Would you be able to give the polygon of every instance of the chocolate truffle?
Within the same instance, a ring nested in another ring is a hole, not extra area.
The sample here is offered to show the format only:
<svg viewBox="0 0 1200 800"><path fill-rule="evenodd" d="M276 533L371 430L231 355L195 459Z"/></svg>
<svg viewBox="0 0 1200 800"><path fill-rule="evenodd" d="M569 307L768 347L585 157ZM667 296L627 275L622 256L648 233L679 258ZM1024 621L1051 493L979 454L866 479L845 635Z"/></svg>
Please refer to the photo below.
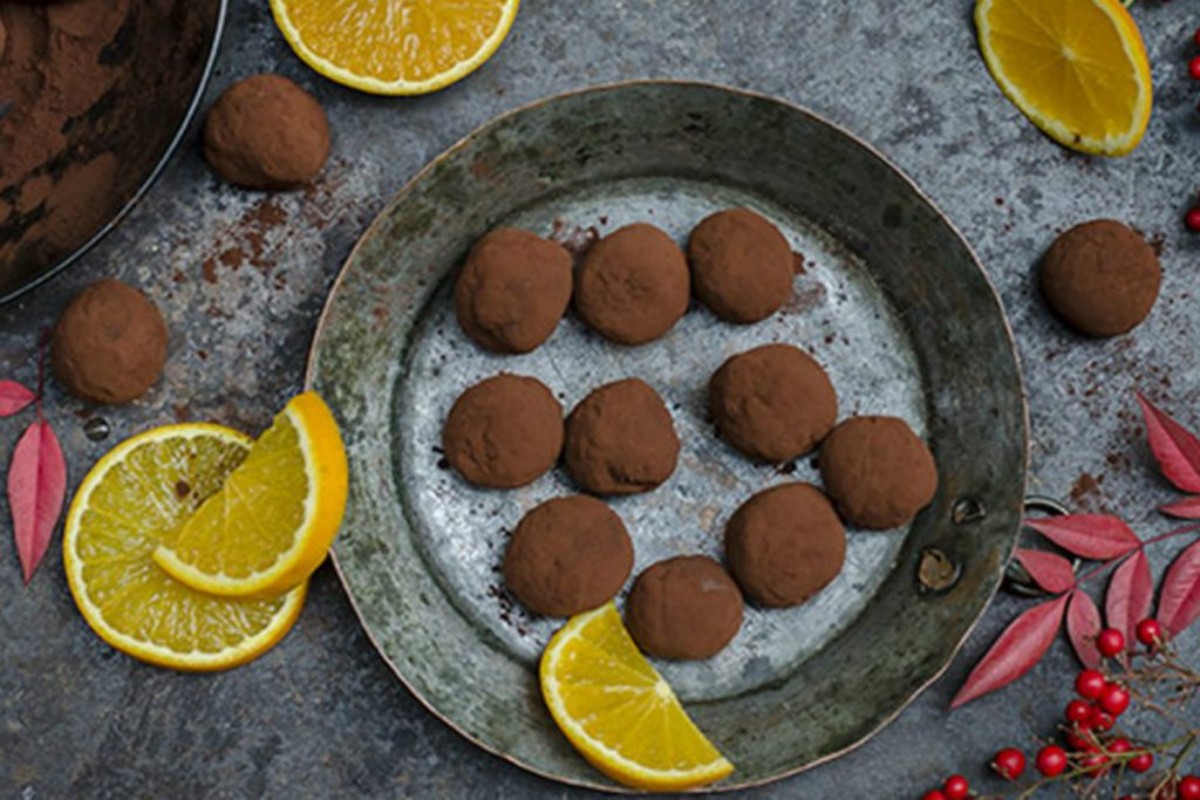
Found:
<svg viewBox="0 0 1200 800"><path fill-rule="evenodd" d="M792 483L771 488L754 495L735 512L726 527L725 546L730 570L746 596L767 607L787 607L803 603L833 581L842 569L846 550L845 530L828 498L814 486L804 483Z"/></svg>
<svg viewBox="0 0 1200 800"><path fill-rule="evenodd" d="M470 387L454 402L443 431L443 447L446 459L465 479L479 486L493 488L513 488L530 483L553 467L562 449L564 432L561 406L547 387L534 378L503 373Z"/></svg>
<svg viewBox="0 0 1200 800"><path fill-rule="evenodd" d="M773 224L758 214L745 208L737 208L716 213L704 219L692 232L688 245L693 290L699 300L719 317L730 322L745 324L765 319L784 305L792 293L794 266L793 254L787 241Z"/></svg>
<svg viewBox="0 0 1200 800"><path fill-rule="evenodd" d="M626 605L625 621L631 635L641 649L649 655L673 659L705 659L717 654L735 637L742 623L744 604L741 593L729 574L716 561L704 556L681 556L655 563L639 575L630 592Z"/></svg>
<svg viewBox="0 0 1200 800"><path fill-rule="evenodd" d="M86 288L75 296L57 321L51 340L51 361L55 376L65 389L77 397L101 404L122 404L137 399L159 378L166 359L168 339L167 326L158 308L139 290L114 279L104 279Z"/></svg>
<svg viewBox="0 0 1200 800"><path fill-rule="evenodd" d="M902 419L883 416L852 417L838 425L822 444L819 459L820 469L826 490L846 522L863 528L881 530L896 527L909 521L932 500L937 487L938 477L934 458L926 445Z"/></svg>
<svg viewBox="0 0 1200 800"><path fill-rule="evenodd" d="M562 246L521 229L501 228L488 233L477 243L466 260L456 285L455 308L458 320L465 333L481 347L497 353L525 353L534 350L552 334L566 310L572 292L572 263L570 255Z"/></svg>
<svg viewBox="0 0 1200 800"><path fill-rule="evenodd" d="M1048 305L1064 321L1078 332L1095 337L1108 337L1126 333L1142 322L1149 314L1158 296L1162 275L1160 263L1152 247L1138 234L1122 223L1112 220L1101 219L1077 225L1059 236L1042 259L1039 275L1041 290Z"/></svg>
<svg viewBox="0 0 1200 800"><path fill-rule="evenodd" d="M668 479L675 469L680 445L670 414L656 391L640 379L632 378L608 384L595 390L576 406L567 419L565 458L566 466L573 479L585 491L602 495L631 494L649 491Z"/></svg>
<svg viewBox="0 0 1200 800"><path fill-rule="evenodd" d="M605 337L620 344L637 345L657 339L666 333L684 314L689 303L690 283L687 261L679 247L666 233L651 225L639 223L621 228L598 242L589 249L576 280L574 296L576 310L589 325Z"/></svg>
<svg viewBox="0 0 1200 800"><path fill-rule="evenodd" d="M244 79L227 88L207 114L204 130L204 154L210 165L225 180L245 188L272 190L293 188L310 182L323 167L330 150L330 132L324 110L314 97L287 78L271 74L261 74Z"/></svg>
<svg viewBox="0 0 1200 800"><path fill-rule="evenodd" d="M615 596L630 574L633 564L633 546L621 518L603 502L583 495L548 500L527 513L521 520L506 550L502 568L506 583L516 597L533 612L551 616L568 616L598 607Z"/></svg>
<svg viewBox="0 0 1200 800"><path fill-rule="evenodd" d="M714 374L709 385L710 412L720 434L735 447L749 456L777 463L801 456L812 450L832 429L837 417L837 397L826 372L816 361L795 346L771 343L731 357Z"/></svg>

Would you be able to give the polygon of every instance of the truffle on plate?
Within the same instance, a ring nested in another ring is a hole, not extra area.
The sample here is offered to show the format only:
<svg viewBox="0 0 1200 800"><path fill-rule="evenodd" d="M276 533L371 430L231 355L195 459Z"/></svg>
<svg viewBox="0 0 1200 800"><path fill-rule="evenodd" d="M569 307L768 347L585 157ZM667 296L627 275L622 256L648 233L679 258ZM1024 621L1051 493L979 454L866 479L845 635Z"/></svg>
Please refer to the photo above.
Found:
<svg viewBox="0 0 1200 800"><path fill-rule="evenodd" d="M330 152L330 131L324 110L314 97L289 79L273 74L259 74L239 81L224 91L208 113L204 128L204 151L207 161L220 176L231 183L250 189L276 190L294 188L310 182L322 168Z"/></svg>
<svg viewBox="0 0 1200 800"><path fill-rule="evenodd" d="M744 324L761 321L781 308L793 293L794 257L789 244L775 225L757 213L744 208L735 208L710 215L695 228L689 238L688 250L693 290L699 300L719 317L727 321Z"/></svg>
<svg viewBox="0 0 1200 800"><path fill-rule="evenodd" d="M114 279L104 279L86 288L75 296L59 318L53 331L50 347L52 368L60 384L70 393L83 399L102 404L120 404L132 401L143 395L161 374L167 356L168 330L161 312L140 290Z"/></svg>
<svg viewBox="0 0 1200 800"><path fill-rule="evenodd" d="M862 416L848 419L839 424L822 444L819 457L820 470L826 490L847 523L863 528L880 530L893 528L908 522L933 499L938 481L936 464L928 447L901 418L882 416Z"/></svg>
<svg viewBox="0 0 1200 800"><path fill-rule="evenodd" d="M530 483L553 467L562 450L564 432L561 406L547 387L534 378L503 373L470 387L454 403L443 429L443 449L448 463L471 483L487 488L513 488Z"/></svg>
<svg viewBox="0 0 1200 800"><path fill-rule="evenodd" d="M535 349L551 336L566 311L572 292L572 264L570 254L561 246L527 231L513 228L500 228L490 232L477 242L463 266L455 287L455 311L460 325L468 336L484 349L500 353L526 353Z"/></svg>
<svg viewBox="0 0 1200 800"><path fill-rule="evenodd" d="M704 659L714 656L728 645L741 627L745 603L737 585L719 563L705 556L681 556L655 563L637 576L626 603L625 620L631 636L642 650L651 655L671 659Z"/></svg>
<svg viewBox="0 0 1200 800"><path fill-rule="evenodd" d="M1080 333L1095 337L1110 337L1129 332L1148 316L1158 296L1162 277L1161 265L1153 249L1142 236L1118 221L1102 219L1080 224L1066 231L1056 239L1042 259L1039 272L1040 288L1049 307L1065 322Z"/></svg>
<svg viewBox="0 0 1200 800"><path fill-rule="evenodd" d="M674 471L681 446L670 414L657 392L642 380L631 378L607 384L591 392L569 415L566 425L565 464L572 478L586 492L603 495L630 494L649 491L667 480Z"/></svg>
<svg viewBox="0 0 1200 800"><path fill-rule="evenodd" d="M845 530L828 498L817 487L804 483L789 483L759 492L740 506L728 522L725 535L726 556L732 573L746 596L767 607L789 607L805 602L834 580L840 572L845 561L846 541Z"/></svg>
<svg viewBox="0 0 1200 800"><path fill-rule="evenodd" d="M747 455L774 463L786 461L808 453L826 436L837 420L837 396L826 372L815 360L796 347L785 344L769 344L732 356L714 374L709 383L709 402L710 412L721 436Z"/></svg>
<svg viewBox="0 0 1200 800"><path fill-rule="evenodd" d="M574 291L575 308L586 323L607 339L621 344L638 345L660 338L683 316L689 304L690 280L686 258L678 246L666 233L649 224L639 223L623 227L600 240L589 249L577 276Z"/></svg>
<svg viewBox="0 0 1200 800"><path fill-rule="evenodd" d="M598 607L616 595L630 574L633 564L633 546L621 518L602 501L583 495L550 499L525 514L509 542L503 561L503 572L507 586L520 601L533 612L553 616L568 616Z"/></svg>

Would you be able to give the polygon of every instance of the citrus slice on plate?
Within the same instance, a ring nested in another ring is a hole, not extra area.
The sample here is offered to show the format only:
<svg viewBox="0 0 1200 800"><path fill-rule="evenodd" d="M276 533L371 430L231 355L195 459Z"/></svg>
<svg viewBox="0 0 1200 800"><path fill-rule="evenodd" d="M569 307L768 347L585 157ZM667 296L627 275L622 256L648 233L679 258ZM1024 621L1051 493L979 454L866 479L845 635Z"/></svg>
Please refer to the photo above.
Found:
<svg viewBox="0 0 1200 800"><path fill-rule="evenodd" d="M216 493L209 497L174 535L164 540L154 551L153 559L167 574L193 589L225 597L268 597L287 591L305 581L324 559L341 524L347 498L348 470L345 451L333 414L315 392L306 392L292 399Z"/></svg>
<svg viewBox="0 0 1200 800"><path fill-rule="evenodd" d="M582 756L605 775L627 786L656 791L676 791L705 785L731 774L733 767L692 722L668 685L636 647L621 620L613 602L574 617L552 637L540 661L540 679L543 696L556 723Z"/></svg>
<svg viewBox="0 0 1200 800"><path fill-rule="evenodd" d="M1066 147L1093 154L1117 157L1131 152L1142 140L1152 109L1152 84L1148 58L1136 23L1119 0L976 0L975 18L979 44L990 72L1006 96L1044 132Z"/></svg>
<svg viewBox="0 0 1200 800"><path fill-rule="evenodd" d="M494 54L508 34L518 11L519 0L271 0L270 4L279 29L300 58L324 77L363 91L387 95L418 95L444 88L473 72Z"/></svg>
<svg viewBox="0 0 1200 800"><path fill-rule="evenodd" d="M69 510L64 533L64 562L69 587L83 616L96 633L115 648L147 662L183 670L204 671L231 668L257 657L278 642L291 628L303 606L306 584L278 598L256 601L231 601L200 593L174 581L157 567L150 556L162 537L178 529L204 498L217 491L250 450L252 441L238 432L214 425L188 424L155 429L123 442L102 458L83 480Z"/></svg>

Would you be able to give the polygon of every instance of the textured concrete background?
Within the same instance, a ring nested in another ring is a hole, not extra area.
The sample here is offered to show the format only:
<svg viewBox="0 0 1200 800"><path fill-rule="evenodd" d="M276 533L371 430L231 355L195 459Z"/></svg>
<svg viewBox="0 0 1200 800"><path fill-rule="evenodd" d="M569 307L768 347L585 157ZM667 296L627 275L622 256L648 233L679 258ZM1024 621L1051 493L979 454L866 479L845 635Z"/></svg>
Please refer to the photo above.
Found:
<svg viewBox="0 0 1200 800"><path fill-rule="evenodd" d="M280 71L315 92L329 111L335 139L332 161L314 188L302 193L268 196L231 190L213 179L200 158L195 130L138 209L78 266L19 303L0 309L0 377L36 382L35 341L76 290L109 274L143 287L169 315L173 345L165 378L142 403L125 409L91 409L50 388L49 413L66 447L72 487L96 458L118 440L157 423L211 419L256 432L301 384L303 360L325 292L355 239L390 196L428 159L499 112L562 90L639 76L705 79L772 93L805 105L873 142L922 186L972 242L1004 298L1024 362L1033 419L1032 491L1062 498L1078 509L1119 511L1147 536L1169 527L1151 509L1174 495L1152 470L1131 391L1138 386L1190 424L1200 424L1200 377L1194 352L1200 336L1194 273L1200 241L1178 224L1200 181L1200 126L1193 110L1200 88L1185 75L1197 16L1192 5L1148 0L1135 8L1153 64L1157 105L1145 143L1125 160L1105 161L1069 154L1042 136L1001 97L976 53L968 0L824 2L797 0L620 0L574 3L526 0L511 36L496 57L472 78L435 96L413 100L372 98L326 82L300 64L274 29L264 0L234 0L210 100L233 80L260 71ZM533 777L473 748L419 706L369 646L330 567L318 571L306 610L292 635L253 665L220 676L184 676L142 665L110 649L91 633L72 605L56 544L30 587L22 588L5 505L0 502L0 796L27 799L77 797L566 797L580 794ZM950 714L947 700L997 632L1028 602L1001 595L945 678L868 745L842 760L744 797L915 797L951 771L961 770L982 787L1001 788L984 774L987 760L999 746L1048 735L1067 698L1074 663L1064 642L1021 683ZM1132 335L1104 342L1082 341L1052 320L1035 294L1030 271L1057 231L1097 215L1127 220L1163 246L1164 294L1149 321ZM104 444L86 441L82 424L102 413L115 432ZM0 422L0 461L6 463L22 422ZM1181 543L1151 551L1157 573ZM1192 631L1183 647L1200 656L1200 637Z"/></svg>

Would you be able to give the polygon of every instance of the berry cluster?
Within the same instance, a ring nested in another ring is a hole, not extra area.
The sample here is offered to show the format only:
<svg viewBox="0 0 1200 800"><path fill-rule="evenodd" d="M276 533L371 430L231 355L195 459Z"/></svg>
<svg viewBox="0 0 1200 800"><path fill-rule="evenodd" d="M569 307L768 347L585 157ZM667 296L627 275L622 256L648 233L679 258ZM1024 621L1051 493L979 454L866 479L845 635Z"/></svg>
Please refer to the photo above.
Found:
<svg viewBox="0 0 1200 800"><path fill-rule="evenodd" d="M1115 785L1103 794L1125 800L1200 800L1200 776L1180 773L1180 765L1200 738L1191 715L1180 717L1156 702L1153 689L1171 681L1176 685L1175 706L1189 701L1200 688L1200 675L1179 664L1165 639L1163 627L1156 619L1144 619L1136 626L1135 635L1143 650L1128 654L1125 637L1118 629L1102 629L1094 643L1104 660L1101 666L1112 668L1108 674L1098 669L1084 669L1074 677L1075 697L1065 706L1061 743L1046 743L1034 754L1033 765L1037 774L1033 782L1012 792L986 796L973 791L964 775L951 775L941 787L924 793L921 800L956 800L1012 797L1029 798L1053 781L1067 782L1083 797L1100 797L1099 781L1111 776ZM1130 709L1136 694L1140 704L1183 723L1189 730L1182 737L1166 743L1135 742L1118 730L1119 719ZM1026 773L1027 757L1020 748L1006 747L995 754L989 766L997 775L1015 784ZM1122 778L1143 776L1169 755L1171 762L1150 780L1139 794L1120 794ZM1145 663L1135 669L1134 659L1145 659ZM1143 684L1151 688L1145 694L1136 688Z"/></svg>

